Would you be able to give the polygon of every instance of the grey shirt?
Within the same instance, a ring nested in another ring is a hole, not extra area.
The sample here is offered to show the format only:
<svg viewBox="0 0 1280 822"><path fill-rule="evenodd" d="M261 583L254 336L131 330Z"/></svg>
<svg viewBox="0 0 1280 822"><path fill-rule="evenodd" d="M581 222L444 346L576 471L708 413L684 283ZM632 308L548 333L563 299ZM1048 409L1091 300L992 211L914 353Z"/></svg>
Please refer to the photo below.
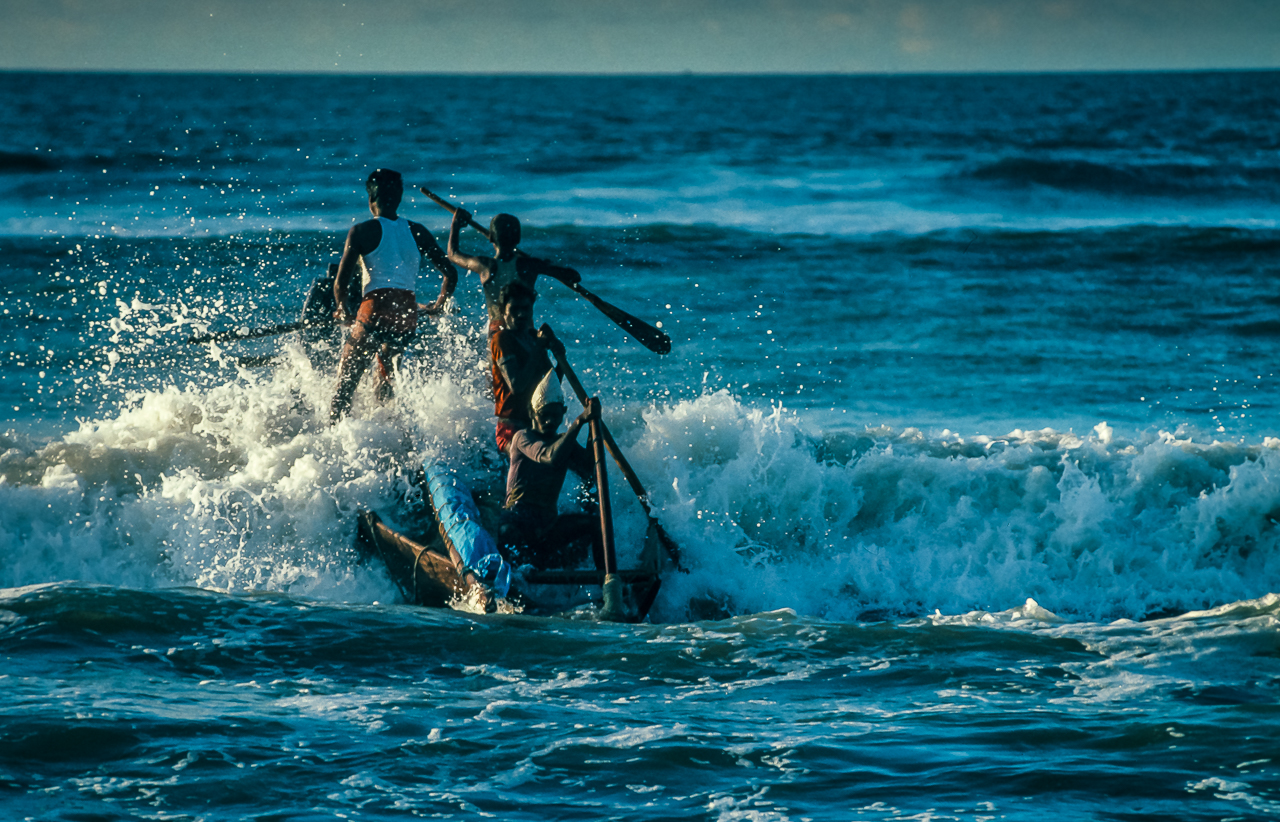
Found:
<svg viewBox="0 0 1280 822"><path fill-rule="evenodd" d="M583 476L588 476L593 466L591 454L575 441L566 443L556 454L551 448L564 434L542 434L532 429L523 429L515 434L509 447L510 465L507 481L506 507L553 517L557 511L557 502L568 470L572 468Z"/></svg>

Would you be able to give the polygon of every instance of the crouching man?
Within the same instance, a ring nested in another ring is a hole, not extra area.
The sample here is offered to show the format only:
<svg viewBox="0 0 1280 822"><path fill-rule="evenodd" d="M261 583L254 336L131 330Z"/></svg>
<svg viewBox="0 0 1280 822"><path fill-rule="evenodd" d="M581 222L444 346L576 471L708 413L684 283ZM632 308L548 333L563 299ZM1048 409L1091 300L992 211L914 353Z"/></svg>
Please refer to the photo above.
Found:
<svg viewBox="0 0 1280 822"><path fill-rule="evenodd" d="M567 410L558 375L551 370L538 385L531 399L531 427L515 432L508 449L510 460L500 541L510 552L515 565L530 564L539 569L572 567L585 558L588 540L597 569L603 569L603 553L599 517L584 513L559 514L557 504L568 470L573 470L589 482L595 477L592 455L576 441L581 428L600 416L600 404L597 398L589 399L583 413L571 422L565 432L558 433Z"/></svg>

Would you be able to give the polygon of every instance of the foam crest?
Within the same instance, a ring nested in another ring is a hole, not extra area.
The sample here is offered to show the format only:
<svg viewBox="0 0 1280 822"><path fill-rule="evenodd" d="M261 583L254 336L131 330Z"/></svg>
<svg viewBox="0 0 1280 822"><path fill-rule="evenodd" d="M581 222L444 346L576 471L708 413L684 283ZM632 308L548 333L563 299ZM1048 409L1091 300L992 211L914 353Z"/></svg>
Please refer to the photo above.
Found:
<svg viewBox="0 0 1280 822"><path fill-rule="evenodd" d="M1092 619L1179 611L1254 597L1280 588L1275 514L1280 508L1280 455L1271 447L1196 442L1165 433L1134 441L1120 439L1104 424L1085 437L1047 430L965 440L950 434L932 440L915 431L869 430L859 437L825 438L808 433L797 418L776 407L767 412L743 406L724 391L646 413L644 429L633 446L638 470L649 478L662 521L689 553L692 573L670 577L663 606L710 601L729 613L788 607L841 619L869 614L999 612L1031 599L1051 613Z"/></svg>
<svg viewBox="0 0 1280 822"><path fill-rule="evenodd" d="M654 615L671 620L780 609L838 619L927 614L1011 613L1031 599L1044 613L1070 619L1138 617L1216 606L1280 591L1276 520L1280 515L1280 452L1273 441L1257 445L1205 441L1163 431L1128 440L1103 423L1086 435L1047 429L973 438L880 428L824 435L781 406L753 407L724 390L643 411L632 427L617 428L659 519L682 547L689 574L669 573ZM396 600L398 595L382 570L361 563L352 545L354 511L364 506L408 523L421 508L411 476L424 458L444 459L480 488L500 486L503 467L494 447L482 356L471 328L455 318L441 324L432 354L402 367L396 403L377 407L367 387L358 394L354 415L331 428L325 422L332 377L314 372L299 351L289 346L271 373L243 371L226 383L138 392L119 411L41 447L9 434L0 453L1 588L66 579L136 587L187 585L223 591L276 591L338 601ZM642 547L646 520L624 482L612 484L621 562L631 564Z"/></svg>
<svg viewBox="0 0 1280 822"><path fill-rule="evenodd" d="M328 428L325 380L296 358L267 377L242 374L240 379L211 388L170 388L141 394L114 418L84 423L79 430L40 449L10 448L3 458L6 482L0 486L0 503L5 509L7 557L0 584L11 586L64 578L142 587L188 585L224 591L278 590L300 595L359 601L396 598L395 590L380 571L359 565L351 543L353 513L358 506L384 507L404 498L413 449L393 409L384 409Z"/></svg>

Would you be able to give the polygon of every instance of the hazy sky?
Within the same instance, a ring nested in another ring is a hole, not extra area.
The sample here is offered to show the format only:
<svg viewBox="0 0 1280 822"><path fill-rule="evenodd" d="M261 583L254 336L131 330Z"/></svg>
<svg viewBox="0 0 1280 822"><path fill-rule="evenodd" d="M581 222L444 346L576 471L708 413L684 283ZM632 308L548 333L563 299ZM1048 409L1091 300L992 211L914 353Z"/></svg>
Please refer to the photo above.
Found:
<svg viewBox="0 0 1280 822"><path fill-rule="evenodd" d="M133 70L403 72L847 72L1280 68L1280 0L717 0L114 0L0 0L0 69L110 69Z"/></svg>

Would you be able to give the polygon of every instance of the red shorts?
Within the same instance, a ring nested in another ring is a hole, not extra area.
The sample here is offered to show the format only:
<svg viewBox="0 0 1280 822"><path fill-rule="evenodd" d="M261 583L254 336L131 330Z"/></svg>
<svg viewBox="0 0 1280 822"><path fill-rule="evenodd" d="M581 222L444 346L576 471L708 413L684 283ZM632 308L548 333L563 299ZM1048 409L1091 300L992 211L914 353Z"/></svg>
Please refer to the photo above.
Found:
<svg viewBox="0 0 1280 822"><path fill-rule="evenodd" d="M355 321L362 326L366 334L378 342L403 347L413 340L416 334L417 318L417 304L414 292L400 289L378 289L364 296Z"/></svg>
<svg viewBox="0 0 1280 822"><path fill-rule="evenodd" d="M530 426L525 421L499 417L497 421L495 435L495 440L501 452L506 455L515 433Z"/></svg>

